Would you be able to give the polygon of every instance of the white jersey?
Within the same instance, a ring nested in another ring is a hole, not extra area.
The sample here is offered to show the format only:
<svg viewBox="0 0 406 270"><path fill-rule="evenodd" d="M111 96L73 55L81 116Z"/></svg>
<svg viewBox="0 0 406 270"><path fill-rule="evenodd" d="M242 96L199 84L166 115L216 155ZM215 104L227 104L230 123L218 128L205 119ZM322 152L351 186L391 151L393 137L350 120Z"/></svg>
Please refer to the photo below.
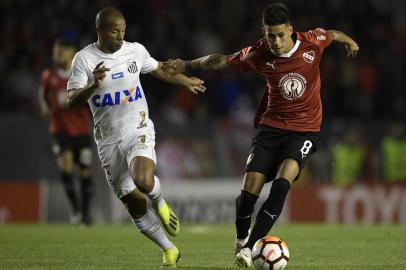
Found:
<svg viewBox="0 0 406 270"><path fill-rule="evenodd" d="M98 49L95 43L89 45L78 52L73 59L72 68L72 73L69 79L67 87L69 89L80 88L84 87L93 81L93 71L98 63L104 61L103 65L110 69L99 87L88 100L93 115L95 128L95 140L98 145L105 145L120 142L125 136L140 134L144 128L153 128L153 124L149 117L147 102L140 81L139 75L151 72L158 67L158 62L153 58L150 55L143 45L136 43L123 42L122 47L117 51L111 54L107 54Z"/></svg>

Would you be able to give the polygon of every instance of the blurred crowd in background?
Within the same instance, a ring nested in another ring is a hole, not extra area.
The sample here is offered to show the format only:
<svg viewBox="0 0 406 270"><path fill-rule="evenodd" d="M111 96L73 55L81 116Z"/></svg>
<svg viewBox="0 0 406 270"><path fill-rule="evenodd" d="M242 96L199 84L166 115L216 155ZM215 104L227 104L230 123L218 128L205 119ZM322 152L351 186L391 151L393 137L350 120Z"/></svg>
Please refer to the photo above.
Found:
<svg viewBox="0 0 406 270"><path fill-rule="evenodd" d="M314 1L294 0L284 1L290 9L295 31L305 31L318 27L340 30L354 38L360 46L359 56L354 59L347 58L344 47L335 43L326 50L321 66L324 119L322 143L302 176L303 181L332 181L342 184L364 181L406 181L406 135L405 131L406 115L406 2L399 0L350 1L320 0ZM126 40L139 42L146 46L152 56L158 60L173 58L191 59L213 53L230 54L255 43L261 36L261 11L271 1L223 0L183 0L87 1L57 0L53 1L1 0L0 5L0 19L3 30L3 40L0 44L0 111L1 119L9 119L16 115L30 115L30 120L40 118L37 97L41 70L52 65L51 50L54 39L61 36L73 40L81 48L96 40L94 20L97 11L106 6L112 5L122 10L127 22ZM146 76L141 78L146 93L152 120L156 123L158 167L161 178L185 178L242 177L254 130L252 122L257 103L265 87L264 79L254 74L242 74L236 70L221 73L209 72L192 74L206 80L207 93L198 96ZM49 145L44 145L44 152L53 161ZM2 142L2 149L16 147ZM12 136L14 130L3 131ZM33 137L44 134L29 133Z"/></svg>

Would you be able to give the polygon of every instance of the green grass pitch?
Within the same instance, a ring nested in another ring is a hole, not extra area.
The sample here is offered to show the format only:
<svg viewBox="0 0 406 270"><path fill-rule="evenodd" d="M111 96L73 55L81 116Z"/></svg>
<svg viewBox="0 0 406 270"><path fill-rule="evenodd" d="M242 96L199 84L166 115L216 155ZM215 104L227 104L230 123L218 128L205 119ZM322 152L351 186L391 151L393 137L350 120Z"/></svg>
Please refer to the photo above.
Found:
<svg viewBox="0 0 406 270"><path fill-rule="evenodd" d="M122 225L95 225L89 228L82 228L70 225L54 224L50 225L0 225L0 269L154 269L158 269L161 261L161 254L158 248L149 241L130 224ZM287 242L291 255L287 269L369 269L406 269L406 226L381 225L375 226L352 225L354 226L300 224L294 225L281 225L275 225L272 234L280 237ZM182 254L182 261L177 268L184 269L236 269L233 265L233 253L234 231L233 225L183 225L180 237L173 239L180 249Z"/></svg>

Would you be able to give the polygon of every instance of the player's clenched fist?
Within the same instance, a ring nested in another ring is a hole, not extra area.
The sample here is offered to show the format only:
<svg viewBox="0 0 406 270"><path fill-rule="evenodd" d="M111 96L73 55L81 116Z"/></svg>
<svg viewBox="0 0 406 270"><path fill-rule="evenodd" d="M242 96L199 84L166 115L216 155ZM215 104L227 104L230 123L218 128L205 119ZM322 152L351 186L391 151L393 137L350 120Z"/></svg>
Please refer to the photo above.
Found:
<svg viewBox="0 0 406 270"><path fill-rule="evenodd" d="M105 63L103 61L99 63L98 63L93 71L94 83L93 82L94 87L98 88L105 77L107 71L110 71L110 69L101 64Z"/></svg>

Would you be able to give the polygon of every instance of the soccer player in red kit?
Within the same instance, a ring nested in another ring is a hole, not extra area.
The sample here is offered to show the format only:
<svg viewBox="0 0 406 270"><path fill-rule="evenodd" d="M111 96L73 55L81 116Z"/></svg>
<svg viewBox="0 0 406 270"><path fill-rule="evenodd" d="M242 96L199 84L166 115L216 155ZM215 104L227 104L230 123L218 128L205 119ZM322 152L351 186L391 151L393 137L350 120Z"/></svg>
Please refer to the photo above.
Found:
<svg viewBox="0 0 406 270"><path fill-rule="evenodd" d="M93 186L90 167L92 160L91 140L90 136L91 120L90 112L88 106L83 106L72 108L68 107L66 99L66 91L72 60L76 52L76 49L73 43L64 39L57 39L53 46L53 57L54 67L43 70L39 92L39 98L41 114L49 120L49 131L52 137L52 149L57 158L57 162L60 172L62 182L73 212L71 219L72 223L81 223L85 225L90 224L91 220L89 209L90 205L90 201L93 191ZM73 177L74 165L77 165L80 179L81 192L81 196L75 192Z"/></svg>
<svg viewBox="0 0 406 270"><path fill-rule="evenodd" d="M255 45L247 47L232 55L215 54L189 61L175 60L173 64L179 72L189 69L214 70L223 70L229 68L235 68L245 71L253 71L262 75L266 82L266 88L258 108L254 122L257 132L253 140L251 151L248 157L242 190L236 200L236 230L235 263L241 267L247 267L251 265L251 250L256 241L265 236L270 230L281 213L287 195L291 185L299 176L304 163L315 151L320 138L320 129L322 117L322 107L320 95L321 86L319 65L324 51L334 40L344 44L350 57L355 57L359 49L355 41L340 31L317 29L304 32L298 32L294 31L290 21L288 8L284 4L275 3L268 6L263 13L263 37ZM250 231L252 213L256 202L264 184L272 180L272 186L268 197L260 209L253 227Z"/></svg>

